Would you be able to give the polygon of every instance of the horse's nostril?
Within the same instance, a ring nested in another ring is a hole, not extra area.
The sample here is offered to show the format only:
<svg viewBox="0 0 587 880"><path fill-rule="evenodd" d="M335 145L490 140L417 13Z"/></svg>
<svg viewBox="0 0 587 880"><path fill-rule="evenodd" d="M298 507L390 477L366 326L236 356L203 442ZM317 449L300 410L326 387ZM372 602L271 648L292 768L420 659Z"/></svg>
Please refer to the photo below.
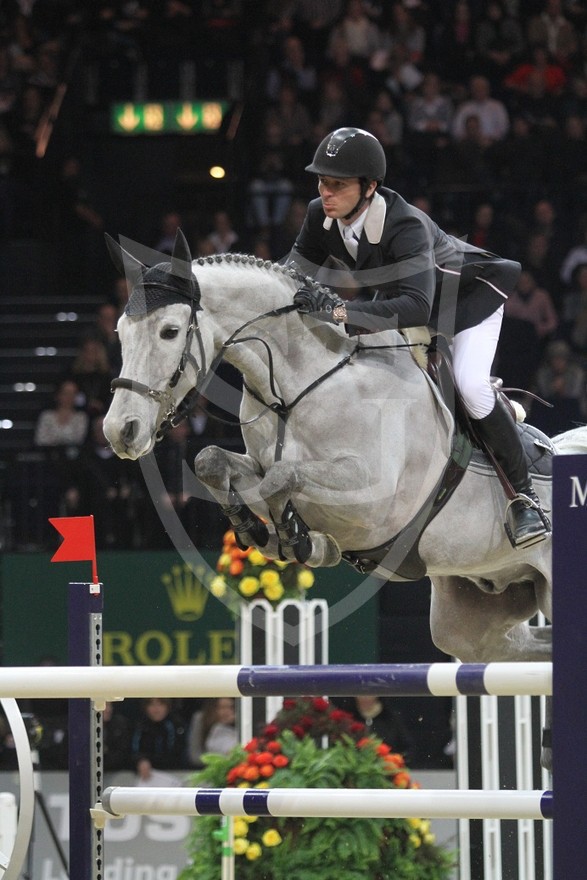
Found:
<svg viewBox="0 0 587 880"><path fill-rule="evenodd" d="M139 424L137 420L128 420L125 424L121 432L121 438L126 445L128 445L133 442L138 433Z"/></svg>

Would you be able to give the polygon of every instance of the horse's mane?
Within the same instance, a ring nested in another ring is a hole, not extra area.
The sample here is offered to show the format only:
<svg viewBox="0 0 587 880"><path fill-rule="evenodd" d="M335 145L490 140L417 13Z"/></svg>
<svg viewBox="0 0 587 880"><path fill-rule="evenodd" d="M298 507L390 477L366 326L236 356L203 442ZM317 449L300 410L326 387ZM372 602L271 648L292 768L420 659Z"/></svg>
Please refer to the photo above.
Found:
<svg viewBox="0 0 587 880"><path fill-rule="evenodd" d="M198 257L193 260L195 264L202 267L217 264L234 264L263 269L289 278L301 285L305 285L314 290L320 289L322 285L309 276L305 275L296 267L262 259L251 254L231 253L223 253L213 255Z"/></svg>

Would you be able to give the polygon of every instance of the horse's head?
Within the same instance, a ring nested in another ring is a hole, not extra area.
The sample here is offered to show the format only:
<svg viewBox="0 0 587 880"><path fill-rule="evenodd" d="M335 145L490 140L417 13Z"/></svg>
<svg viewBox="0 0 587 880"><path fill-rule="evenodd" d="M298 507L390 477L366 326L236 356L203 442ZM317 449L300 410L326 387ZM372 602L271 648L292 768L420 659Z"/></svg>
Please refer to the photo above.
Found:
<svg viewBox="0 0 587 880"><path fill-rule="evenodd" d="M190 251L182 232L178 231L170 262L162 262L148 268L107 235L106 241L115 266L132 282L132 289L126 309L118 324L123 360L121 376L113 382L114 397L104 423L105 435L119 457L137 459L151 450L163 425L168 425L183 398L196 384L199 374L205 370L205 351L198 324L198 313L200 309L200 290L192 269ZM194 336L199 340L197 356L192 356L191 349Z"/></svg>

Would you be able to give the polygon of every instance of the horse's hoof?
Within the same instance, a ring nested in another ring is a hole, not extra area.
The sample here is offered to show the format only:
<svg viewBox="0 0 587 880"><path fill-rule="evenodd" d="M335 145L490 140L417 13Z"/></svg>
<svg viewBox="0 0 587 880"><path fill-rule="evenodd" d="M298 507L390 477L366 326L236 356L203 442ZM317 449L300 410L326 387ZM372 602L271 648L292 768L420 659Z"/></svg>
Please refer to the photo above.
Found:
<svg viewBox="0 0 587 880"><path fill-rule="evenodd" d="M552 774L553 770L552 752L552 748L542 748L541 753L541 757L540 761L541 767L547 771Z"/></svg>
<svg viewBox="0 0 587 880"><path fill-rule="evenodd" d="M334 567L340 563L342 556L339 546L332 536L317 532L309 532L312 539L312 552L305 563L311 567Z"/></svg>

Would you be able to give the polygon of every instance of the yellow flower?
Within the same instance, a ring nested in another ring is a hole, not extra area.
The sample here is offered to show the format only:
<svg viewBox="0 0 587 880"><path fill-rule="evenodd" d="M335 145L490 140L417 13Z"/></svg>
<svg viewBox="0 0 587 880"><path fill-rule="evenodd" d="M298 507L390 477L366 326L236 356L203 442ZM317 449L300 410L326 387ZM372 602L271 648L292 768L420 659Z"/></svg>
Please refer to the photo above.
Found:
<svg viewBox="0 0 587 880"><path fill-rule="evenodd" d="M249 845L245 853L247 859L252 861L257 859L261 856L262 852L262 848L259 843L254 842Z"/></svg>
<svg viewBox="0 0 587 880"><path fill-rule="evenodd" d="M259 588L259 581L256 577L246 576L239 582L238 588L242 595L247 596L251 596L258 592Z"/></svg>
<svg viewBox="0 0 587 880"><path fill-rule="evenodd" d="M277 582L277 583L271 586L266 586L264 589L264 593L266 597L269 601L278 601L283 596L284 592L284 588L281 582Z"/></svg>
<svg viewBox="0 0 587 880"><path fill-rule="evenodd" d="M312 587L315 581L314 573L308 569L303 569L298 572L297 581L299 587L303 589L308 589Z"/></svg>
<svg viewBox="0 0 587 880"><path fill-rule="evenodd" d="M256 549L253 549L249 555L248 560L252 565L257 566L262 566L267 564L267 558Z"/></svg>
<svg viewBox="0 0 587 880"><path fill-rule="evenodd" d="M430 821L428 820L421 820L421 822L419 828L420 834L424 835L428 833L430 830Z"/></svg>
<svg viewBox="0 0 587 880"><path fill-rule="evenodd" d="M407 821L411 828L415 829L416 830L420 829L420 828L422 824L422 819L418 818L409 818L405 821Z"/></svg>
<svg viewBox="0 0 587 880"><path fill-rule="evenodd" d="M257 783L254 787L258 789L262 789L269 788L269 783L266 781L262 781Z"/></svg>
<svg viewBox="0 0 587 880"><path fill-rule="evenodd" d="M219 598L223 597L226 593L227 589L227 585L224 576L220 575L214 577L210 585L210 589L213 595Z"/></svg>
<svg viewBox="0 0 587 880"><path fill-rule="evenodd" d="M289 561L285 560L274 559L273 562L277 568L281 569L285 568L290 564Z"/></svg>
<svg viewBox="0 0 587 880"><path fill-rule="evenodd" d="M262 835L262 841L263 845L267 847L271 847L278 846L282 841L282 837L276 829L269 829Z"/></svg>
<svg viewBox="0 0 587 880"><path fill-rule="evenodd" d="M245 837L248 833L248 823L243 819L239 818L234 820L234 833L235 837Z"/></svg>
<svg viewBox="0 0 587 880"><path fill-rule="evenodd" d="M242 855L246 852L250 845L246 839L242 838L236 838L234 841L233 848L236 855Z"/></svg>
<svg viewBox="0 0 587 880"><path fill-rule="evenodd" d="M424 843L430 845L434 844L436 838L435 834L431 833L426 833L423 837Z"/></svg>
<svg viewBox="0 0 587 880"><path fill-rule="evenodd" d="M415 849L416 849L421 846L421 839L419 835L415 834L411 834L409 837L409 841L411 842Z"/></svg>
<svg viewBox="0 0 587 880"><path fill-rule="evenodd" d="M222 553L219 558L217 566L219 570L227 568L232 560L230 554L226 553Z"/></svg>
<svg viewBox="0 0 587 880"><path fill-rule="evenodd" d="M259 579L261 584L264 588L271 587L280 582L279 573L271 569L261 572Z"/></svg>
<svg viewBox="0 0 587 880"><path fill-rule="evenodd" d="M251 816L248 815L241 817L243 820L249 824L256 822L259 818L256 816ZM258 787L260 786L256 786L254 787Z"/></svg>

